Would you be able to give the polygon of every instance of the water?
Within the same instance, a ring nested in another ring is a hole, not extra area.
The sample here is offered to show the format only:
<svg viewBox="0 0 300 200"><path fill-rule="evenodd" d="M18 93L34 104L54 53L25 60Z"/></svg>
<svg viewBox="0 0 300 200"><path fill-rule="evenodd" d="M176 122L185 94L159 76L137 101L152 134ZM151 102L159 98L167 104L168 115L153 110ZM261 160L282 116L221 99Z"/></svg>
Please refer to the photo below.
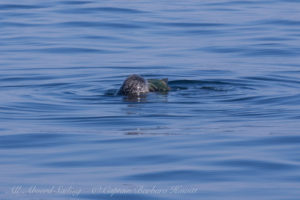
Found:
<svg viewBox="0 0 300 200"><path fill-rule="evenodd" d="M0 97L0 198L6 200L27 199L34 200L63 199L164 199L299 199L300 191L300 133L300 47L300 1L292 0L235 1L231 0L207 1L152 1L148 0L134 1L89 1L77 0L51 1L23 0L17 1L1 0L0 5ZM172 91L167 94L150 94L145 98L136 101L113 95L127 76L134 73L139 74L147 78L168 78Z"/></svg>

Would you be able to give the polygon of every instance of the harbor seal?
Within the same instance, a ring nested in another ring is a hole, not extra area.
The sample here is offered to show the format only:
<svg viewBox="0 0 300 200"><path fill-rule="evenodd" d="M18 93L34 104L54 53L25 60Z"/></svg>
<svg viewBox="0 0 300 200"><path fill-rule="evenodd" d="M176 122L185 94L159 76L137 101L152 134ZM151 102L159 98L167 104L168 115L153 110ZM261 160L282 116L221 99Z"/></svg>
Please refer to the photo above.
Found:
<svg viewBox="0 0 300 200"><path fill-rule="evenodd" d="M134 74L132 75L131 75L125 80L118 93L118 94L126 96L141 96L146 94L149 92L148 85L148 81L146 80L142 77L138 75Z"/></svg>
<svg viewBox="0 0 300 200"><path fill-rule="evenodd" d="M137 97L146 95L149 92L167 92L171 89L168 85L168 79L149 79L147 80L140 76L135 74L133 74L128 77L123 83L121 87L118 92L119 95L129 96L133 97Z"/></svg>

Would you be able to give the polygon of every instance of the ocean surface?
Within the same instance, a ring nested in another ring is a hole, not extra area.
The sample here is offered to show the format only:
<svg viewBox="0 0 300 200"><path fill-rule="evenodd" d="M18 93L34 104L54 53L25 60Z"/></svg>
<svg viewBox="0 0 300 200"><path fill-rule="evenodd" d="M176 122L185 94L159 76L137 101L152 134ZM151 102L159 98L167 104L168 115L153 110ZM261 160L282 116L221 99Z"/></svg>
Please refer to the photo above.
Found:
<svg viewBox="0 0 300 200"><path fill-rule="evenodd" d="M163 0L159 1L147 0L134 1L58 0L49 1L33 0L1 0L0 7L0 200L155 200L210 200L221 199L298 200L300 196L300 0L195 0L179 1ZM131 99L115 94L126 77L131 74L139 74L146 78L168 78L171 90L168 94L152 93L143 98Z"/></svg>

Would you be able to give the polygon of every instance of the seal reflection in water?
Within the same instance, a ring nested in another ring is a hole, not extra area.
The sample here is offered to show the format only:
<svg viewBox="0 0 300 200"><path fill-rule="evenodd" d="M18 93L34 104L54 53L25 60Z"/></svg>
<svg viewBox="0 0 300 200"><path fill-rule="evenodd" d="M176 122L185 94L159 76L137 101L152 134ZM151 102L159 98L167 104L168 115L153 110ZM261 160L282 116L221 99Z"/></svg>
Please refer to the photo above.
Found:
<svg viewBox="0 0 300 200"><path fill-rule="evenodd" d="M138 75L134 74L134 75L129 76L124 82L119 91L118 94L131 97L138 97L143 96L149 92L168 92L170 89L167 83L169 81L166 79L160 79L162 80L156 79L151 79L147 80L142 77Z"/></svg>

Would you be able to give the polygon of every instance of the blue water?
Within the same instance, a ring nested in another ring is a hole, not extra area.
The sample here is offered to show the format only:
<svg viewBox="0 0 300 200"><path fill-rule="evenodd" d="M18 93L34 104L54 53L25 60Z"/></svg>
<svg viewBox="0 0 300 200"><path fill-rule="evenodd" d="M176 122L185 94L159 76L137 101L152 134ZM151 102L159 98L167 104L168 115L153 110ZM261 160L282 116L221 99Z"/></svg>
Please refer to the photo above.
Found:
<svg viewBox="0 0 300 200"><path fill-rule="evenodd" d="M148 0L134 1L56 0L52 1L24 0L15 1L1 0L0 7L0 199L7 200L89 199L94 200L123 200L158 199L166 200L255 199L299 199L300 191L300 0L254 0L248 1L220 0L156 1ZM113 95L127 76L134 73L139 74L147 78L168 78L172 91L167 94L152 93L141 99L133 100Z"/></svg>

